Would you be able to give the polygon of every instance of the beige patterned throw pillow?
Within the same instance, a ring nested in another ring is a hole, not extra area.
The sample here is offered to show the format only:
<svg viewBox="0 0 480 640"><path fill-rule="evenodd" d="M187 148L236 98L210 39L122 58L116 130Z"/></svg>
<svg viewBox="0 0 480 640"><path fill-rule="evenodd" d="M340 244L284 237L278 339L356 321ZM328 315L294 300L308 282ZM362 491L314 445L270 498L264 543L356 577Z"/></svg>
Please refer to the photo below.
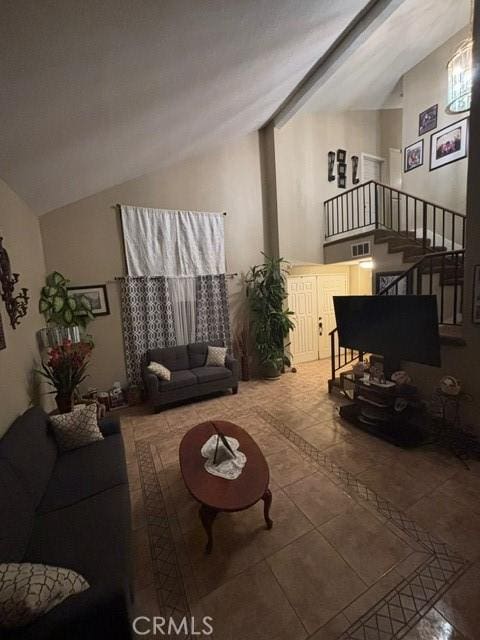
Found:
<svg viewBox="0 0 480 640"><path fill-rule="evenodd" d="M79 593L89 588L88 582L79 574L72 570L39 564L23 563L0 563L0 627L13 628L27 625L41 615L47 612L73 594Z"/></svg>
<svg viewBox="0 0 480 640"><path fill-rule="evenodd" d="M151 361L147 368L150 372L156 375L159 379L167 381L171 381L171 374L170 370L159 363L154 361Z"/></svg>
<svg viewBox="0 0 480 640"><path fill-rule="evenodd" d="M78 448L103 439L102 434L98 426L97 415L97 408L95 402L81 409L75 410L69 413L52 416L50 418L54 433L58 446L61 451L66 451Z"/></svg>
<svg viewBox="0 0 480 640"><path fill-rule="evenodd" d="M207 357L206 366L225 366L225 361L227 349L223 347L216 347L208 346L208 353Z"/></svg>

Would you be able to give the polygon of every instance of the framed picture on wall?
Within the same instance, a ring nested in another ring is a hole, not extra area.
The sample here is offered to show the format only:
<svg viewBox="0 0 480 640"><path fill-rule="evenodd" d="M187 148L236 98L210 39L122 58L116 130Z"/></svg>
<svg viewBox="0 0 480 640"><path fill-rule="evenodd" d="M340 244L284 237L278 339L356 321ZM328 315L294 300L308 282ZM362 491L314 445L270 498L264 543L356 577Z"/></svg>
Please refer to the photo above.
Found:
<svg viewBox="0 0 480 640"><path fill-rule="evenodd" d="M473 291L472 308L472 322L476 324L480 324L480 264L474 267Z"/></svg>
<svg viewBox="0 0 480 640"><path fill-rule="evenodd" d="M96 316L108 315L110 314L109 305L106 287L105 285L93 285L89 286L82 286L68 287L68 291L76 298L80 298L82 295L90 301L92 314Z"/></svg>
<svg viewBox="0 0 480 640"><path fill-rule="evenodd" d="M430 171L434 170L467 157L468 153L468 131L469 119L465 118L456 122L432 134L430 144Z"/></svg>
<svg viewBox="0 0 480 640"><path fill-rule="evenodd" d="M385 288L393 282L396 278L404 273L404 271L391 271L387 272L375 272L375 295L377 295ZM398 291L394 288L385 295L407 295L408 284L408 280L406 278L401 280L398 284Z"/></svg>
<svg viewBox="0 0 480 640"><path fill-rule="evenodd" d="M424 143L423 139L405 147L404 153L404 173L415 169L423 165L424 157Z"/></svg>
<svg viewBox="0 0 480 640"><path fill-rule="evenodd" d="M435 104L419 114L419 131L418 135L421 136L428 132L433 130L437 128L438 108L438 104Z"/></svg>

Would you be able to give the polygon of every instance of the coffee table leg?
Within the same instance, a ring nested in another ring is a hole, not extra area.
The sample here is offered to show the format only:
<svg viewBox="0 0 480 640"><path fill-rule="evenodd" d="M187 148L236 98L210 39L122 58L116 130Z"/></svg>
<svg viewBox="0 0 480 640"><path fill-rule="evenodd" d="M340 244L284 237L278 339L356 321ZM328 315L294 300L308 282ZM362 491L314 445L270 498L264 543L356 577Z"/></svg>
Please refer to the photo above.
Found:
<svg viewBox="0 0 480 640"><path fill-rule="evenodd" d="M199 511L199 515L203 526L207 534L207 544L205 550L207 554L211 553L213 545L212 526L217 514L217 511L208 507L202 504Z"/></svg>
<svg viewBox="0 0 480 640"><path fill-rule="evenodd" d="M273 525L273 521L270 518L269 514L272 501L272 492L268 488L262 498L264 502L264 515L265 521L267 525L267 529L271 529Z"/></svg>

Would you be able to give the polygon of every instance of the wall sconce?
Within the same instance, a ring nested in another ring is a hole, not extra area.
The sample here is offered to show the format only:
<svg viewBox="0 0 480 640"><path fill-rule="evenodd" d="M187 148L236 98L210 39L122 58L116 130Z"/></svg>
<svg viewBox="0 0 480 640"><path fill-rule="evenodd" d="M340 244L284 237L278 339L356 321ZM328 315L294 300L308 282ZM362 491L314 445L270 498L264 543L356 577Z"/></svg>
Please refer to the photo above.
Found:
<svg viewBox="0 0 480 640"><path fill-rule="evenodd" d="M335 152L329 150L328 155L328 181L330 182L335 180L334 170L335 158Z"/></svg>
<svg viewBox="0 0 480 640"><path fill-rule="evenodd" d="M338 149L337 152L337 162L340 163L345 163L346 161L346 150L340 149Z"/></svg>
<svg viewBox="0 0 480 640"><path fill-rule="evenodd" d="M352 183L355 185L359 183L360 182L360 178L358 176L358 171L359 157L357 156L353 156L351 157L352 165Z"/></svg>
<svg viewBox="0 0 480 640"><path fill-rule="evenodd" d="M28 288L22 288L21 293L14 295L15 286L18 282L19 278L19 273L12 273L8 253L2 244L3 238L0 237L0 275L1 295L2 299L5 303L6 309L10 319L10 324L14 330L19 323L21 318L25 316L27 312L28 302L29 298L27 294Z"/></svg>

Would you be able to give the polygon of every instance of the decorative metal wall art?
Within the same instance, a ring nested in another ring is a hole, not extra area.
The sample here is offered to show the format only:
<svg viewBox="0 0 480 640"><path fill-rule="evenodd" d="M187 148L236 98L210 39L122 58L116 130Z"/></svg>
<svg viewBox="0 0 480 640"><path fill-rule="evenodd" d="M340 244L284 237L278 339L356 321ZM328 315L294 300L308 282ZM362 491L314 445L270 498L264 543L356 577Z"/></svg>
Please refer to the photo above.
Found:
<svg viewBox="0 0 480 640"><path fill-rule="evenodd" d="M351 157L352 167L352 184L356 185L360 182L360 178L358 177L358 173L359 157L355 155Z"/></svg>
<svg viewBox="0 0 480 640"><path fill-rule="evenodd" d="M0 274L1 296L5 304L12 328L15 329L20 322L20 319L26 315L27 311L29 298L27 294L28 288L21 288L21 292L15 295L15 286L19 280L19 273L12 273L8 254L2 243L4 239L0 237Z"/></svg>
<svg viewBox="0 0 480 640"><path fill-rule="evenodd" d="M335 180L334 170L335 158L335 152L329 150L328 155L328 181L330 182Z"/></svg>
<svg viewBox="0 0 480 640"><path fill-rule="evenodd" d="M346 182L347 166L345 162L338 162L337 165L337 169L338 173L337 178L337 186L340 188L346 188Z"/></svg>

